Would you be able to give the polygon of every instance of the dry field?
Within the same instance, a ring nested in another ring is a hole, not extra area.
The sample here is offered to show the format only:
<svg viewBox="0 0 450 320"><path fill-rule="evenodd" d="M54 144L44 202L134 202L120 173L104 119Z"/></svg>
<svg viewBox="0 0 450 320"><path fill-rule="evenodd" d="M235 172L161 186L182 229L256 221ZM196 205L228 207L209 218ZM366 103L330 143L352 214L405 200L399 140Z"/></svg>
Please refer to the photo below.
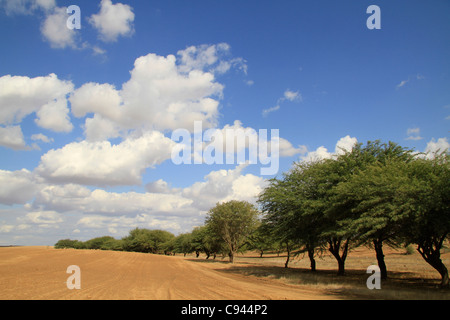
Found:
<svg viewBox="0 0 450 320"><path fill-rule="evenodd" d="M64 249L57 250L50 247L0 247L0 299L85 299L100 300L104 299L195 300L250 300L353 299L450 299L450 292L436 289L439 279L438 273L424 262L418 254L405 255L400 251L389 250L385 255L390 279L382 282L382 290L370 290L365 286L368 275L364 272L368 266L376 263L373 252L366 249L359 249L350 253L346 263L347 275L343 277L336 276L336 264L333 257L325 256L317 259L317 272L313 274L309 271L309 260L305 257L297 257L291 261L289 270L284 268L284 256L268 255L260 258L256 255L238 255L234 264L227 263L226 259L206 260L202 257L197 259L192 256L167 256L126 252ZM70 275L65 272L69 265L78 265L81 270L81 289L68 290L66 280ZM448 267L450 264L450 253L445 253L442 258Z"/></svg>

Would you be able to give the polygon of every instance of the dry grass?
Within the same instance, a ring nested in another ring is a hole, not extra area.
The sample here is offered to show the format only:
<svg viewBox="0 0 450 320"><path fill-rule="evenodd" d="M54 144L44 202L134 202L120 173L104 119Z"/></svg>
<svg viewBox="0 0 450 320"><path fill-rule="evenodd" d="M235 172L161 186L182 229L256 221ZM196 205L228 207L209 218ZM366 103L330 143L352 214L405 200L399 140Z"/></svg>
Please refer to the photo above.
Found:
<svg viewBox="0 0 450 320"><path fill-rule="evenodd" d="M377 265L374 250L367 248L358 248L351 252L346 261L346 274L342 276L337 276L337 261L330 255L326 254L316 259L316 272L310 272L309 260L307 256L301 255L290 259L289 268L284 268L286 255L266 254L261 259L257 253L248 253L235 257L235 264L226 263L227 259L205 260L200 257L197 261L206 263L220 272L245 275L250 277L271 279L287 284L328 292L329 296L334 296L339 299L386 299L390 300L403 299L412 300L417 299L450 300L450 290L439 289L440 277L439 273L423 260L417 252L407 255L405 249L395 250L391 248L385 248L385 259L388 271L388 279L381 282L381 290L369 290L365 284L370 275L366 273L367 267L371 265ZM444 249L441 258L446 266L450 268L450 249ZM196 261L191 256L189 260Z"/></svg>

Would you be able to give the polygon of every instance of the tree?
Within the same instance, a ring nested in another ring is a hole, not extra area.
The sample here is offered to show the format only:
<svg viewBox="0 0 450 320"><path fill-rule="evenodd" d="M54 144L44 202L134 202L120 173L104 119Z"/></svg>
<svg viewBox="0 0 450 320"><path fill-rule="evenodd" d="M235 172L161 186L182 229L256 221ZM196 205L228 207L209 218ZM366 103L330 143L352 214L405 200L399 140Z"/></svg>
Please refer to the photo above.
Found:
<svg viewBox="0 0 450 320"><path fill-rule="evenodd" d="M55 249L61 249L70 248L79 249L83 248L83 242L77 240L65 239L61 239L63 240L59 240L54 246Z"/></svg>
<svg viewBox="0 0 450 320"><path fill-rule="evenodd" d="M295 164L293 169L283 175L283 179L270 179L269 184L259 196L258 201L264 214L263 221L263 229L267 235L285 247L288 253L285 267L287 267L293 247L303 246L310 259L312 272L316 270L316 263L314 258L316 248L321 245L320 234L322 225L319 220L321 219L321 212L318 213L313 207L308 207L306 203L314 198L314 189L308 176L310 168L316 164L312 162L308 163L304 162Z"/></svg>
<svg viewBox="0 0 450 320"><path fill-rule="evenodd" d="M244 245L248 238L257 227L258 219L258 211L253 205L245 201L239 201L234 200L227 202L219 203L207 213L206 225L211 231L219 236L226 244L230 262L233 262L235 253Z"/></svg>
<svg viewBox="0 0 450 320"><path fill-rule="evenodd" d="M183 253L185 257L187 253L191 253L193 251L192 246L192 234L190 233L184 233L186 234L181 234L176 237L174 241L174 252L179 253Z"/></svg>
<svg viewBox="0 0 450 320"><path fill-rule="evenodd" d="M176 237L173 234L167 231L159 230L154 230L135 228L129 232L129 236L122 238L123 242L124 250L129 251L151 253L157 253L163 250L166 243L167 243Z"/></svg>
<svg viewBox="0 0 450 320"><path fill-rule="evenodd" d="M405 199L411 196L411 191L408 184L408 175L405 171L406 166L413 158L411 150L402 147L393 142L383 143L379 141L371 142L369 141L365 147L358 145L351 151L339 156L337 160L349 163L348 169L352 174L344 177L331 191L331 199L332 205L328 211L338 212L340 217L337 222L339 229L344 230L349 234L353 235L358 245L373 245L381 273L381 279L387 279L387 269L384 261L383 242L393 246L399 245L399 233L402 221L410 211L404 209Z"/></svg>
<svg viewBox="0 0 450 320"><path fill-rule="evenodd" d="M449 154L443 152L430 160L422 159L418 159L410 164L408 169L411 177L418 181L416 185L416 192L409 200L409 205L414 209L414 213L404 227L404 235L407 242L414 243L418 245L417 249L426 262L438 271L441 276L441 287L445 288L449 288L449 275L448 270L442 261L440 255L440 251L443 247L445 240L450 238L450 169Z"/></svg>
<svg viewBox="0 0 450 320"><path fill-rule="evenodd" d="M215 259L217 253L221 252L223 249L223 241L218 234L214 234L216 233L207 225L194 228L191 234L191 242L192 250L196 252L197 259L201 251L206 254L206 259L209 259L210 256L213 255Z"/></svg>
<svg viewBox="0 0 450 320"><path fill-rule="evenodd" d="M259 252L261 259L266 251L277 249L275 248L278 244L276 240L271 232L264 223L260 223L256 229L248 238L246 246L246 250L255 250Z"/></svg>
<svg viewBox="0 0 450 320"><path fill-rule="evenodd" d="M383 246L386 242L389 246L399 246L402 242L402 228L405 221L411 215L411 208L408 201L415 195L415 185L411 180L406 169L406 162L395 160L383 164L377 162L355 174L351 178L337 186L334 190L335 208L349 207L350 214L338 222L341 227L354 235L358 245L373 245L382 279L387 279L387 269L384 259Z"/></svg>

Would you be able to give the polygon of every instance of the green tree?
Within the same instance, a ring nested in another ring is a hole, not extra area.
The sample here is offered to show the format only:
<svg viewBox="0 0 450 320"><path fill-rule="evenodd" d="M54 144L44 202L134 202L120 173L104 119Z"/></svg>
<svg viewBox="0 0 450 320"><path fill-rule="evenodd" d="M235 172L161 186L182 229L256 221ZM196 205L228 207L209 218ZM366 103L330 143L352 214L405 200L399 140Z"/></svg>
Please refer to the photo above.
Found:
<svg viewBox="0 0 450 320"><path fill-rule="evenodd" d="M368 245L374 247L382 279L387 279L387 268L384 259L383 244L387 244L393 247L400 246L403 241L401 236L404 222L411 214L410 199L414 196L416 184L410 178L406 169L407 165L404 161L393 160L383 164L377 162L360 171L334 189L335 208L348 208L350 213L338 222L339 226L355 236L358 245Z"/></svg>
<svg viewBox="0 0 450 320"><path fill-rule="evenodd" d="M65 239L61 239L63 240L59 240L54 246L55 249L61 249L70 248L79 249L83 248L84 245L83 242L77 240Z"/></svg>
<svg viewBox="0 0 450 320"><path fill-rule="evenodd" d="M206 255L206 259L209 259L210 256L213 255L215 259L217 253L224 251L224 243L221 237L212 230L209 225L204 225L199 227L194 228L191 234L191 238L192 242L191 241L192 248L196 253L196 257L199 257L200 252L204 252Z"/></svg>
<svg viewBox="0 0 450 320"><path fill-rule="evenodd" d="M322 218L321 212L317 212L313 207L309 207L305 204L314 197L314 189L308 176L309 170L314 164L303 162L295 165L295 167L283 175L283 179L271 179L268 185L260 195L258 199L263 215L263 229L268 237L272 238L286 249L288 254L285 266L287 268L290 257L290 253L293 246L303 246L310 259L312 272L316 270L315 253L316 248L320 246L321 241L320 236L322 225L319 220Z"/></svg>
<svg viewBox="0 0 450 320"><path fill-rule="evenodd" d="M161 230L154 230L135 228L128 233L130 234L122 239L123 243L124 250L129 251L151 253L158 253L164 250L166 244L170 241L176 237L173 234L167 231Z"/></svg>
<svg viewBox="0 0 450 320"><path fill-rule="evenodd" d="M206 224L214 234L218 235L225 243L227 247L230 262L233 262L235 253L245 244L248 238L256 228L258 223L258 215L259 213L253 205L245 201L237 201L234 200L218 204L207 213Z"/></svg>
<svg viewBox="0 0 450 320"><path fill-rule="evenodd" d="M374 247L382 279L387 278L387 269L384 259L383 244L386 243L392 246L399 246L399 240L398 235L401 228L401 221L407 216L408 212L404 207L405 199L411 195L411 190L408 185L408 176L405 170L406 166L413 158L412 151L402 147L393 142L383 143L379 141L371 142L369 141L366 146L358 145L350 152L346 152L337 158L337 162L347 163L347 173L342 174L342 179L336 186L331 189L330 195L331 205L327 212L333 212L337 219L337 229L342 230L353 237L357 245L370 245Z"/></svg>
<svg viewBox="0 0 450 320"><path fill-rule="evenodd" d="M190 233L184 233L186 234L181 234L176 237L174 241L174 251L177 253L181 253L185 256L193 251L192 246L192 234Z"/></svg>
<svg viewBox="0 0 450 320"><path fill-rule="evenodd" d="M449 287L449 277L448 270L441 259L440 252L443 247L445 240L450 238L450 167L449 156L446 152L435 156L432 160L418 159L409 165L409 174L417 181L415 194L409 199L408 204L414 209L414 213L404 227L404 234L407 242L417 244L417 249L426 262L438 271L441 276L441 287Z"/></svg>
<svg viewBox="0 0 450 320"><path fill-rule="evenodd" d="M98 237L88 240L84 243L84 247L87 249L108 250L113 250L113 248L117 248L117 242L118 240L110 236L101 236L103 237Z"/></svg>

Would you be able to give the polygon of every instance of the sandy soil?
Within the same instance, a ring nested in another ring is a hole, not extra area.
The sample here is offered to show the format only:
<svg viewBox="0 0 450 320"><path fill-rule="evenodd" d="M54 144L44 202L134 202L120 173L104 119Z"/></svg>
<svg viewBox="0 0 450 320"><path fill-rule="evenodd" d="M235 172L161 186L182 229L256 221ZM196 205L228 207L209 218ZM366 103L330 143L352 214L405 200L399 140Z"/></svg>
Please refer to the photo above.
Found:
<svg viewBox="0 0 450 320"><path fill-rule="evenodd" d="M87 250L62 249L58 250L48 247L0 247L0 299L145 299L215 300L219 299L242 300L250 299L254 300L311 299L334 299L335 297L324 290L285 283L265 277L254 277L232 272L225 273L213 263L201 263L180 257L155 255L139 253ZM66 272L69 265L78 265L81 270L81 290L68 290L66 283L69 276Z"/></svg>

